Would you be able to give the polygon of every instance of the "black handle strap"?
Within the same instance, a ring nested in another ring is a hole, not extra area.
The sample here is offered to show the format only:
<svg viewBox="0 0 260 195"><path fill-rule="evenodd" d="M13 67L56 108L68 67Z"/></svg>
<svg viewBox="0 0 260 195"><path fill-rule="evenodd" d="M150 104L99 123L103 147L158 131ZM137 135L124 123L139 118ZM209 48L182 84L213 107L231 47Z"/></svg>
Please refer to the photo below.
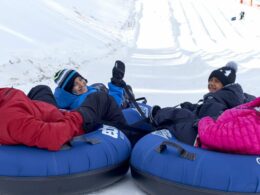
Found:
<svg viewBox="0 0 260 195"><path fill-rule="evenodd" d="M83 142L88 144L93 145L101 143L102 142L98 139L94 138L87 138L83 135L79 136L74 137L72 140L71 140L62 146L61 150L66 150L71 149L76 142Z"/></svg>
<svg viewBox="0 0 260 195"><path fill-rule="evenodd" d="M98 144L101 142L99 139L95 138L87 138L86 136L82 135L80 136L78 136L74 137L71 141L70 139L70 143L69 141L70 145L72 145L77 142L82 142L93 145Z"/></svg>
<svg viewBox="0 0 260 195"><path fill-rule="evenodd" d="M179 145L173 142L168 141L164 141L154 150L157 151L159 153L161 153L167 149L167 146L170 146L176 148L182 158L183 158L193 161L196 159L196 155L193 153L191 153L189 152Z"/></svg>
<svg viewBox="0 0 260 195"><path fill-rule="evenodd" d="M144 97L139 97L141 98L136 98L135 101L137 102L138 101L142 101L142 103L146 104L147 103L147 99Z"/></svg>
<svg viewBox="0 0 260 195"><path fill-rule="evenodd" d="M147 118L145 115L145 114L140 107L133 96L131 92L130 92L128 87L126 86L124 86L124 89L128 96L131 103L133 103L133 104L143 118Z"/></svg>

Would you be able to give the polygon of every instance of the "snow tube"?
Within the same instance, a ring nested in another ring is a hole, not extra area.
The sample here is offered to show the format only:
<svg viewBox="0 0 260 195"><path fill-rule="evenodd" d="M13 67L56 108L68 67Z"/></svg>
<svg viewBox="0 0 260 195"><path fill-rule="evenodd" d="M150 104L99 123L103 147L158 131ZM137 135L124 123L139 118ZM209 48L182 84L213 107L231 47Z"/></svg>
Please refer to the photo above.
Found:
<svg viewBox="0 0 260 195"><path fill-rule="evenodd" d="M113 127L105 126L96 131L82 136L76 137L71 141L69 146L65 146L62 150L55 152L24 146L0 146L0 194L73 194L89 192L109 185L119 180L127 173L129 166L129 159L131 151L131 146L129 141L125 135L120 131Z"/></svg>
<svg viewBox="0 0 260 195"><path fill-rule="evenodd" d="M145 120L144 119L135 107L131 107L131 108L124 109L122 110L125 118L126 118L128 124L131 125L137 126L145 130L149 131L153 128L152 127L148 122L149 121ZM146 104L140 103L139 106L147 118L148 118L151 111L151 106L150 106Z"/></svg>
<svg viewBox="0 0 260 195"><path fill-rule="evenodd" d="M259 183L260 179L260 157L251 155L240 155L216 152L193 147L180 142L167 130L162 130L151 133L139 140L132 151L131 160L131 172L136 184L149 194L161 194L196 195L226 195L230 194L235 195L256 194L260 194L260 187Z"/></svg>
<svg viewBox="0 0 260 195"><path fill-rule="evenodd" d="M132 130L127 130L129 131L124 130L132 145L133 147L137 141L145 135L148 134L154 130L152 125L149 123L148 118L149 114L151 111L151 106L150 106L146 104L140 103L139 106L147 118L144 119L141 115L137 110L137 109L133 107L122 110L122 111L127 122L129 126L134 127ZM136 127L137 129L134 128Z"/></svg>

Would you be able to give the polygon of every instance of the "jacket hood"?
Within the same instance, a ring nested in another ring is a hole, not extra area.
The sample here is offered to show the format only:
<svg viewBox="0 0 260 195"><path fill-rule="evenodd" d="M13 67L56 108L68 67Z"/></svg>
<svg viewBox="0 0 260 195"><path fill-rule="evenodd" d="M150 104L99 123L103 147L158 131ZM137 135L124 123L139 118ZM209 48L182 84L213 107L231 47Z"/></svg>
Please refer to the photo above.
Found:
<svg viewBox="0 0 260 195"><path fill-rule="evenodd" d="M89 86L87 86L88 91L86 93L79 95L77 95L70 93L63 89L59 87L56 88L54 94L58 107L62 109L72 110L78 108L83 102L88 95L92 93L98 91L94 88Z"/></svg>
<svg viewBox="0 0 260 195"><path fill-rule="evenodd" d="M219 102L223 102L225 104L230 108L232 108L236 106L244 103L246 98L244 94L243 90L240 84L236 83L232 83L223 87L223 88L213 93L207 93L204 97L204 101L208 99L213 98L217 99Z"/></svg>

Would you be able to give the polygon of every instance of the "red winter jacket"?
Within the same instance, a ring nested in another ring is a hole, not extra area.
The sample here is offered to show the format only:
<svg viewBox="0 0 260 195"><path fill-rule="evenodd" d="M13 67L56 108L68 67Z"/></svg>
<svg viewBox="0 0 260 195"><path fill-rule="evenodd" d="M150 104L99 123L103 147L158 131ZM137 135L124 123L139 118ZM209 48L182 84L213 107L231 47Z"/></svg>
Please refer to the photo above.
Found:
<svg viewBox="0 0 260 195"><path fill-rule="evenodd" d="M31 100L21 91L13 88L0 88L0 144L8 145L23 144L29 146L34 146L51 150L59 150L61 146L71 139L72 137L85 133L82 129L83 119L79 112L66 112L58 110L55 106L43 102Z"/></svg>
<svg viewBox="0 0 260 195"><path fill-rule="evenodd" d="M199 135L199 139L201 143L202 147L209 149L218 150L228 152L244 154L252 154L259 155L260 153L260 98L258 98L253 101L228 110L221 114L216 121L209 117L206 117L200 120L198 128Z"/></svg>

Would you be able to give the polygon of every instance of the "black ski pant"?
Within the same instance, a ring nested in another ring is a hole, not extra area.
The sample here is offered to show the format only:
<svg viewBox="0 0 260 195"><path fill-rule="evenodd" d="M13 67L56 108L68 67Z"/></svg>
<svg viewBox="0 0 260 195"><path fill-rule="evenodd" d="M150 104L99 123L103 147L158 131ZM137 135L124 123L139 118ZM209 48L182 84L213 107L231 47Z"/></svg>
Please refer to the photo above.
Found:
<svg viewBox="0 0 260 195"><path fill-rule="evenodd" d="M27 95L30 99L35 100L37 100L45 102L53 105L57 107L58 107L54 96L52 91L49 86L43 85L38 85L34 87L29 91L29 93Z"/></svg>
<svg viewBox="0 0 260 195"><path fill-rule="evenodd" d="M157 129L168 129L178 140L190 145L193 145L197 135L197 127L195 126L196 120L196 118L195 114L190 111L186 109L170 107L166 107L159 110L156 114L154 118L154 122Z"/></svg>
<svg viewBox="0 0 260 195"><path fill-rule="evenodd" d="M106 124L106 121L113 124L116 128L118 123L118 125L125 125L126 121L120 108L115 101L114 98L103 92L97 92L90 94L85 100L80 107L76 109L76 111L80 112L83 117L84 122L83 129L87 132L89 132L95 130L99 126L103 124Z"/></svg>

